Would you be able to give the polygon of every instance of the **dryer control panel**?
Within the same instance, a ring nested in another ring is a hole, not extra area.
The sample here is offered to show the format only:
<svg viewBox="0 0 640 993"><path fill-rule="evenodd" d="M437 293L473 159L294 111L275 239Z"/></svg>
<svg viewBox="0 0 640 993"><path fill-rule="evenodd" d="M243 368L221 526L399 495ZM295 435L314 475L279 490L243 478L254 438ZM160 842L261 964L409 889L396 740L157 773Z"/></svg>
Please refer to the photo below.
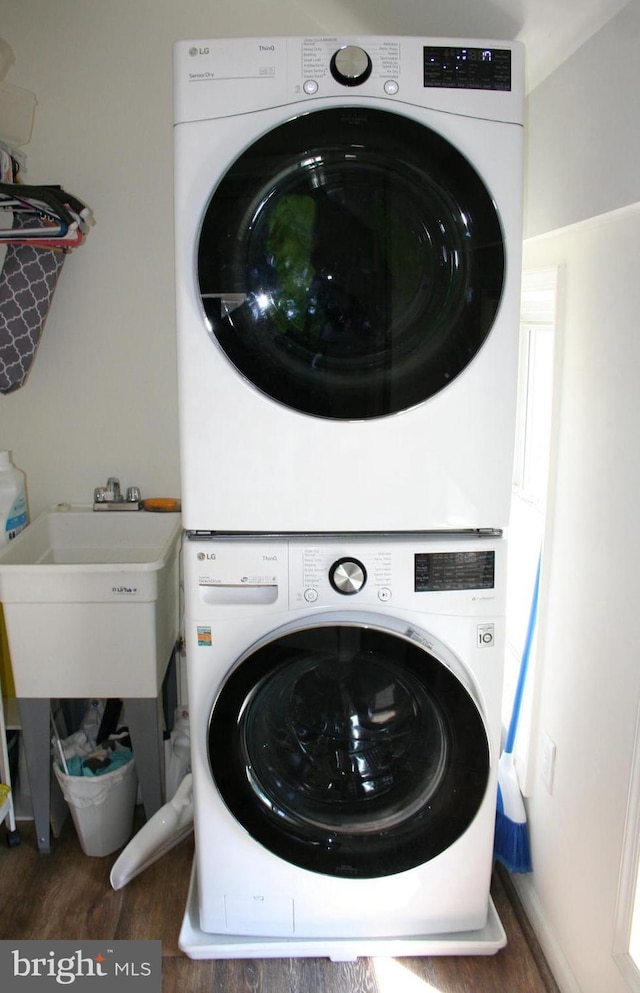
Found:
<svg viewBox="0 0 640 993"><path fill-rule="evenodd" d="M424 87L437 88L474 89L504 91L511 91L511 50L506 48L427 45L423 48L424 58Z"/></svg>
<svg viewBox="0 0 640 993"><path fill-rule="evenodd" d="M185 40L174 44L174 123L201 122L295 104L322 101L373 99L386 103L398 100L405 104L489 120L522 124L524 112L524 51L521 43L490 40L465 43L465 39L400 36L275 37Z"/></svg>

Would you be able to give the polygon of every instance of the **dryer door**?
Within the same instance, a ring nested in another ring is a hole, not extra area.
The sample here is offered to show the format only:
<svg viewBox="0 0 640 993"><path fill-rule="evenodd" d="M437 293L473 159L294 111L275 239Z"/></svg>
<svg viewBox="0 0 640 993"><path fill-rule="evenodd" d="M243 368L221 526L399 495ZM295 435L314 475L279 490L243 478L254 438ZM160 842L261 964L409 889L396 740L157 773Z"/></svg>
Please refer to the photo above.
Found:
<svg viewBox="0 0 640 993"><path fill-rule="evenodd" d="M228 677L211 711L208 746L211 771L221 796L238 822L263 846L286 861L312 871L345 878L369 878L389 875L423 864L451 846L469 827L480 807L488 785L490 762L485 723L460 663L435 639L404 634L363 615L360 622L334 617L276 635L247 654Z"/></svg>
<svg viewBox="0 0 640 993"><path fill-rule="evenodd" d="M505 259L501 225L490 193L468 160L440 135L406 116L352 106L309 113L281 125L255 142L236 160L211 197L201 227L197 261L200 293L208 330L244 378L273 399L298 411L335 420L379 417L420 404L450 384L476 355L490 331L501 299Z"/></svg>

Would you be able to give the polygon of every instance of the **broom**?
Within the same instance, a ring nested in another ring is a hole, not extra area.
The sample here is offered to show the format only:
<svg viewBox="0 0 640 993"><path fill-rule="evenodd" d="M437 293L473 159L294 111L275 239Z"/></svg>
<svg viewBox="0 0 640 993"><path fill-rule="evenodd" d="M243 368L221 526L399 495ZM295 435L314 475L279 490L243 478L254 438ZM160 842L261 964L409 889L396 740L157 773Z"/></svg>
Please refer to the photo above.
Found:
<svg viewBox="0 0 640 993"><path fill-rule="evenodd" d="M516 773L513 754L533 639L537 620L540 574L540 556L538 561L527 630L511 717L504 748L498 764L498 786L494 849L494 855L510 872L532 872L529 840L525 808Z"/></svg>

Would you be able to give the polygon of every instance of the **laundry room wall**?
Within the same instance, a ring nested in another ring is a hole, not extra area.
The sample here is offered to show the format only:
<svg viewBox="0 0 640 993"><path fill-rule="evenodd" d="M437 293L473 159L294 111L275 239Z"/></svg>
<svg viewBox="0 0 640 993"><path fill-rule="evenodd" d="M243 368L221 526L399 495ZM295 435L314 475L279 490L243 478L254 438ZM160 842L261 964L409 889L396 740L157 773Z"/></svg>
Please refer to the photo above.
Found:
<svg viewBox="0 0 640 993"><path fill-rule="evenodd" d="M640 179L635 165L640 119L636 95L640 81L640 3L635 0L530 95L528 103L529 134L528 233L524 254L524 268L559 267L559 290L556 413L541 606L537 714L537 766L529 808L534 873L518 880L518 887L564 993L629 993L614 955L618 893L640 692L636 645L638 586L636 562L640 547L637 511L640 471L637 371L640 366L640 340L636 332L640 307ZM557 745L555 771L551 793L542 779L542 746L545 733Z"/></svg>
<svg viewBox="0 0 640 993"><path fill-rule="evenodd" d="M618 208L640 200L640 134L636 96L640 89L640 4L633 0L532 92L528 104L526 139L528 150L526 184L525 236L530 238Z"/></svg>

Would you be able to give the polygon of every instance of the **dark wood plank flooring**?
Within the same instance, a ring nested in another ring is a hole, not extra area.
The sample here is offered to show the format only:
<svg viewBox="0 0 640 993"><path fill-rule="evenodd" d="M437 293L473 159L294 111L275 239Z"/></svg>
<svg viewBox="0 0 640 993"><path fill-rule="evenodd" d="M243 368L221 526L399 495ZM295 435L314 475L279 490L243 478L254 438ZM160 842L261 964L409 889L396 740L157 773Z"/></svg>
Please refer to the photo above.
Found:
<svg viewBox="0 0 640 993"><path fill-rule="evenodd" d="M89 859L82 852L69 817L49 856L39 855L31 823L19 824L23 844L11 849L0 843L0 939L162 939L163 993L557 993L557 989L505 872L495 871L492 888L493 898L508 937L508 945L495 956L382 959L360 959L354 963L334 963L326 959L283 959L216 961L194 961L184 956L177 944L186 901L193 851L192 839L187 840L117 893L110 888L109 873L116 856Z"/></svg>

